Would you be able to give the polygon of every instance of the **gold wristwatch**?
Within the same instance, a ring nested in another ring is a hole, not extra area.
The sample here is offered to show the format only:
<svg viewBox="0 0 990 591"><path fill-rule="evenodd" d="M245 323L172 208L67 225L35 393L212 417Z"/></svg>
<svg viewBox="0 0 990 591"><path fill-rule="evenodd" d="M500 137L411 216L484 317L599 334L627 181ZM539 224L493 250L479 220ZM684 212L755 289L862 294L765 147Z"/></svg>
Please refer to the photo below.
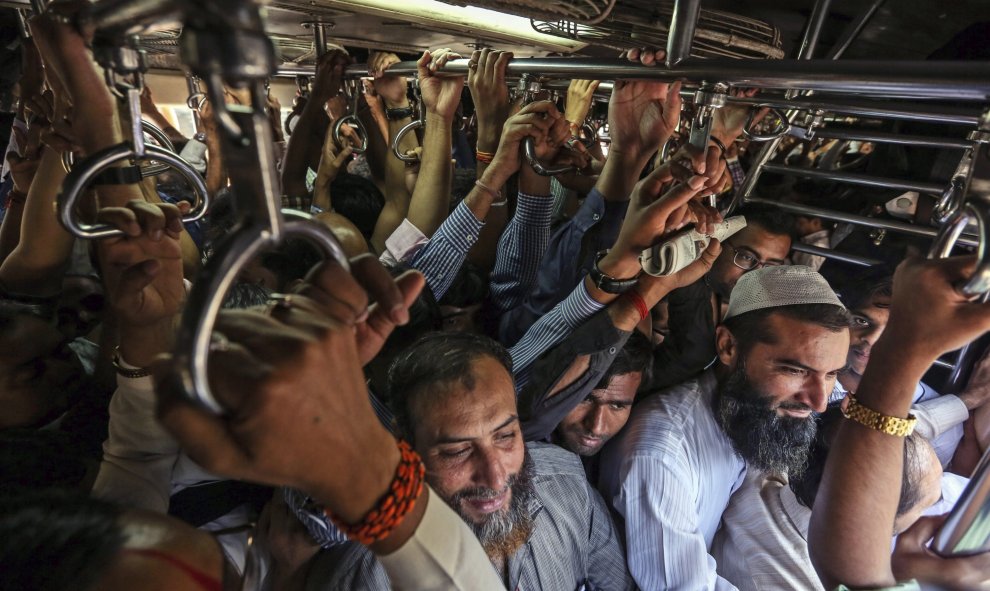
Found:
<svg viewBox="0 0 990 591"><path fill-rule="evenodd" d="M898 437L907 437L913 432L917 422L916 418L909 413L907 419L884 415L858 403L852 393L848 393L842 404L842 411L845 418L853 420L867 427L886 434Z"/></svg>

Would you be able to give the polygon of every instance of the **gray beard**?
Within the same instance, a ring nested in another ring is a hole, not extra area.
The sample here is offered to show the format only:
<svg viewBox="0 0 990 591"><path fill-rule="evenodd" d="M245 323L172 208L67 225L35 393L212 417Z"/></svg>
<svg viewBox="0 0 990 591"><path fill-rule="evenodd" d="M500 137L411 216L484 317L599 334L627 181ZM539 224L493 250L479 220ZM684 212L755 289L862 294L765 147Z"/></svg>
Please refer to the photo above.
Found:
<svg viewBox="0 0 990 591"><path fill-rule="evenodd" d="M731 441L736 452L752 466L764 472L789 475L795 477L803 472L807 464L809 451L815 437L817 425L814 415L804 419L781 416L777 413L770 396L756 388L747 377L744 364L740 363L725 379L720 380L717 391L718 397L715 410L716 420Z"/></svg>
<svg viewBox="0 0 990 591"><path fill-rule="evenodd" d="M472 523L463 512L461 501L465 499L488 499L496 497L504 492L482 487L460 491L447 500L449 504L470 527L491 559L507 559L528 540L533 528L533 518L529 510L529 504L535 496L535 490L532 483L533 465L528 450L525 455L523 466L517 474L509 478L506 488L511 488L512 493L508 509L495 512L490 515L481 523Z"/></svg>

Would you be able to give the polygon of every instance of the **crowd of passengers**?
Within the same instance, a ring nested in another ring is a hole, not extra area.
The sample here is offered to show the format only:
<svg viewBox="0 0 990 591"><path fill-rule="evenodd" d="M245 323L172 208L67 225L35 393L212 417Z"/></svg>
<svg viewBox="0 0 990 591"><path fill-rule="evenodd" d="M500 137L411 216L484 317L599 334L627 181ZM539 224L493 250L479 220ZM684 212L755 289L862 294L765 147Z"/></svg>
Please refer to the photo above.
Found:
<svg viewBox="0 0 990 591"><path fill-rule="evenodd" d="M607 100L608 143L589 140L583 122L606 109L595 81L572 80L562 108L552 100L514 101L505 78L511 53L488 48L471 53L467 77L438 76L451 50L426 51L418 61L418 95L388 69L400 57L373 50L359 111L369 149L355 155L356 132L345 127L343 146L328 132L348 108L341 92L344 68L355 60L339 48L320 57L310 91L295 101L289 134L274 98L268 106L285 207L299 209L333 230L350 259L349 270L296 239L261 255L236 279L217 322L208 360L210 388L225 411L217 415L187 399L172 356L186 297L205 263L245 213L229 183L219 128L208 100L199 106L200 137L186 138L160 113L146 87L141 116L161 127L206 181L214 202L205 222L183 225L192 193L173 172L138 181L123 173L100 176L77 215L121 229L122 236L92 241L75 240L58 222L53 205L64 179L63 152L82 158L125 140L127 111L110 93L85 37L55 17L41 17L24 43L19 107L5 161L0 249L0 589L481 589L542 590L990 588L990 554L942 558L927 547L990 442L990 357L980 355L962 388L943 394L923 381L935 359L990 330L990 309L953 288L976 265L973 256L931 261L918 257L925 244L874 241L875 236L769 208L744 207L745 227L672 276L643 274L639 253L690 224L707 234L723 219L716 208L734 199L756 149L742 133L750 111L732 104L716 111L707 149L662 149L686 125L679 84L619 80ZM847 248L857 238L889 262L864 270L791 250L794 243ZM792 203L822 203L822 188L769 177L758 191ZM579 171L546 178L535 173L521 153L528 138L545 165L571 165ZM392 138L418 115L423 114L421 137L408 133L398 147L417 161L408 164L391 155ZM809 165L835 153L798 146L780 153ZM663 61L663 53L640 49L624 56L649 67ZM859 146L839 158L859 162L873 146ZM861 195L842 196L862 208L879 207ZM230 88L227 102L251 102L240 90Z"/></svg>

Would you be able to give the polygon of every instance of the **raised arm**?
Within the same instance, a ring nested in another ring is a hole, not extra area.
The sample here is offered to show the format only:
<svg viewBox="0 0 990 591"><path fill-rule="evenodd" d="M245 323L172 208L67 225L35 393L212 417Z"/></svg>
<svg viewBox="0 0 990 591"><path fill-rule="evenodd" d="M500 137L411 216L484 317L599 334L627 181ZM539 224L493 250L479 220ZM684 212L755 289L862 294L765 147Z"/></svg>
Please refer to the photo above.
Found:
<svg viewBox="0 0 990 591"><path fill-rule="evenodd" d="M916 577L951 587L966 586L958 577L977 559L941 559L925 547L916 548L911 560L900 563L900 573L891 567L890 543L901 484L904 438L876 430L851 419L842 422L831 448L810 525L808 551L827 589L841 583L853 588L879 588ZM937 261L909 260L902 263L895 274L889 325L872 349L871 360L856 393L857 403L879 414L903 419L908 416L916 385L939 354L957 349L990 329L990 305L970 301L953 287L973 271L973 258L956 258ZM986 555L982 567L985 575L990 555Z"/></svg>

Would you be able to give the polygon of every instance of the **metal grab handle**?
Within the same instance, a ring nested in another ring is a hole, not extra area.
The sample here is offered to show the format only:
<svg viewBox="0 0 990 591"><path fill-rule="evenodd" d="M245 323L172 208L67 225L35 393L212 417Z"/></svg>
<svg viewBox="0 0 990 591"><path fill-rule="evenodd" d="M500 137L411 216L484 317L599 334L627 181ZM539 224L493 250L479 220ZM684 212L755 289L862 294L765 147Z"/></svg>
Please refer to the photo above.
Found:
<svg viewBox="0 0 990 591"><path fill-rule="evenodd" d="M223 413L224 409L210 389L208 377L208 360L213 330L227 293L236 280L241 270L266 248L275 246L280 242L266 226L252 225L243 228L230 236L207 263L190 293L177 340L177 361L179 379L188 397L215 413ZM297 236L306 239L320 249L324 255L337 261L344 269L349 270L347 257L332 231L303 212L285 209L280 214L286 218L281 236Z"/></svg>
<svg viewBox="0 0 990 591"><path fill-rule="evenodd" d="M750 131L754 119L761 107L758 106L750 111L746 122L743 128L743 135L752 142L765 142L774 140L787 134L790 130L792 126L786 115L777 108L771 108L770 112L774 114L778 117L780 123L773 132L765 135L755 134Z"/></svg>
<svg viewBox="0 0 990 591"><path fill-rule="evenodd" d="M977 224L979 240L977 247L978 264L971 277L963 284L957 287L959 292L967 296L977 296L990 291L990 246L990 204L980 201L969 201L957 212L949 222L942 226L929 252L929 258L946 258L950 256L952 250L970 221L975 220Z"/></svg>
<svg viewBox="0 0 990 591"><path fill-rule="evenodd" d="M581 128L586 137L581 139L582 144L586 147L592 146L598 139L598 131L592 124L586 121L582 124Z"/></svg>
<svg viewBox="0 0 990 591"><path fill-rule="evenodd" d="M70 233L79 238L92 239L123 235L123 232L107 224L85 224L78 221L74 215L75 207L87 187L99 173L117 162L144 159L152 159L163 163L179 172L191 186L196 196L196 201L191 211L182 218L183 223L195 222L206 214L209 203L209 195L204 181L201 175L180 157L164 149L154 146L145 146L145 156L139 156L128 144L124 143L101 150L88 157L73 168L64 181L62 191L58 197L57 203L58 215L61 223Z"/></svg>
<svg viewBox="0 0 990 591"><path fill-rule="evenodd" d="M407 163L414 163L419 162L419 156L403 154L400 149L400 145L404 136L411 132L424 126L424 121L420 118L407 124L400 129L395 136L391 144L391 150L393 155L401 161Z"/></svg>
<svg viewBox="0 0 990 591"><path fill-rule="evenodd" d="M162 148L172 153L178 153L174 145L164 131L148 121L142 120L142 130L158 142ZM144 179L150 176L156 176L171 168L169 165L152 165L142 168L141 174ZM62 164L66 173L70 173L74 165L75 158L73 152L62 152Z"/></svg>
<svg viewBox="0 0 990 591"><path fill-rule="evenodd" d="M557 176L555 175L579 172L579 170L576 166L570 165L561 166L556 168L548 168L539 161L536 156L535 140L531 137L526 137L523 142L524 155L528 163L537 174L541 176Z"/></svg>
<svg viewBox="0 0 990 591"><path fill-rule="evenodd" d="M933 538L932 549L940 555L950 557L978 554L990 550L990 450L987 449L962 494L943 525Z"/></svg>
<svg viewBox="0 0 990 591"><path fill-rule="evenodd" d="M362 141L360 147L353 147L353 154L363 154L366 150L368 146L368 134L360 120L356 115L345 115L337 120L334 125L332 132L334 142L339 146L343 146L347 145L344 141L341 135L341 130L344 124L348 122L353 122Z"/></svg>
<svg viewBox="0 0 990 591"><path fill-rule="evenodd" d="M935 224L942 224L948 222L957 211L962 207L965 200L965 189L971 172L973 151L968 149L964 154L948 186L943 192L939 200L935 205L932 212L932 219Z"/></svg>

